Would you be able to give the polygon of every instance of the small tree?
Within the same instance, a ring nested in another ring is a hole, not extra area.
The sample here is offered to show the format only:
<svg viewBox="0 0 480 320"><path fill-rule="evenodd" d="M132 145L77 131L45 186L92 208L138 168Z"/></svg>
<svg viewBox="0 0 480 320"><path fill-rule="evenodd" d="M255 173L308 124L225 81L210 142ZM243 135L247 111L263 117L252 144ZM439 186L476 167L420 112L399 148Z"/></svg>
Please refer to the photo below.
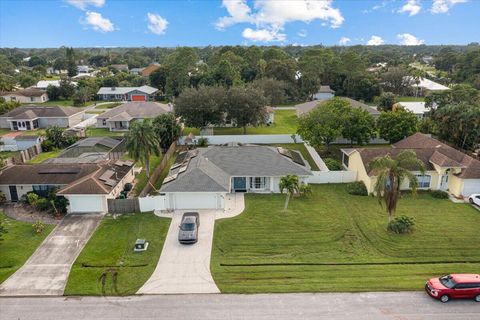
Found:
<svg viewBox="0 0 480 320"><path fill-rule="evenodd" d="M377 99L378 109L382 111L391 111L393 107L393 106L396 102L395 94L394 94L390 92L383 92Z"/></svg>
<svg viewBox="0 0 480 320"><path fill-rule="evenodd" d="M153 155L160 155L160 138L155 133L150 120L145 120L141 122L138 121L133 123L125 136L126 142L126 149L131 157L136 161L142 160L145 165L146 175L148 179L150 176L150 157Z"/></svg>
<svg viewBox="0 0 480 320"><path fill-rule="evenodd" d="M177 122L177 120L172 113L167 113L158 116L154 118L152 123L154 132L160 139L160 145L163 150L167 150L173 142L177 140L181 133L181 128Z"/></svg>
<svg viewBox="0 0 480 320"><path fill-rule="evenodd" d="M377 121L377 127L380 133L380 137L390 142L390 143L394 143L404 138L413 134L418 131L418 120L416 116L411 112L407 111L403 109L398 109L391 112L382 112Z"/></svg>
<svg viewBox="0 0 480 320"><path fill-rule="evenodd" d="M279 186L281 193L282 193L286 192L286 198L284 206L284 211L286 211L287 210L290 198L293 194L298 193L300 189L299 179L298 176L294 175L288 175L283 177L282 177L280 181Z"/></svg>
<svg viewBox="0 0 480 320"><path fill-rule="evenodd" d="M412 193L415 196L418 183L416 176L410 171L413 168L417 168L423 173L425 169L423 162L417 158L415 152L409 150L400 152L395 159L391 158L389 154L375 159L369 163L369 167L377 178L374 187L374 192L381 206L383 200L385 204L388 215L388 223L390 223L395 213L399 198L400 198L400 186L405 179L409 180Z"/></svg>

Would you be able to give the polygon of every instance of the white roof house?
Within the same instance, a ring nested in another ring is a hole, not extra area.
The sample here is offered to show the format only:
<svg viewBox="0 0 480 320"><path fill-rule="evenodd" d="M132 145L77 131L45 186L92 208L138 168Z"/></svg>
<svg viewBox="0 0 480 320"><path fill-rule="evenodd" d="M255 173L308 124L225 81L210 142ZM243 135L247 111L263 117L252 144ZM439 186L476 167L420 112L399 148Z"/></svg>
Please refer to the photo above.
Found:
<svg viewBox="0 0 480 320"><path fill-rule="evenodd" d="M423 118L425 114L426 113L430 111L430 109L425 107L425 102L400 102L396 104L398 105L409 111L413 113L419 118Z"/></svg>
<svg viewBox="0 0 480 320"><path fill-rule="evenodd" d="M61 86L60 85L61 80L39 80L35 86L36 88L45 90L50 85L57 87ZM78 84L75 82L71 82L72 85L76 86Z"/></svg>
<svg viewBox="0 0 480 320"><path fill-rule="evenodd" d="M412 87L416 87L427 90L434 91L440 91L447 90L451 89L439 83L433 81L426 78L420 78L419 81L418 86L415 82L415 78L414 80L413 77L405 77L412 83Z"/></svg>
<svg viewBox="0 0 480 320"><path fill-rule="evenodd" d="M147 94L152 94L159 90L158 89L145 85L144 86L138 87L101 87L97 93L98 94L126 94L133 91L139 91L143 92Z"/></svg>

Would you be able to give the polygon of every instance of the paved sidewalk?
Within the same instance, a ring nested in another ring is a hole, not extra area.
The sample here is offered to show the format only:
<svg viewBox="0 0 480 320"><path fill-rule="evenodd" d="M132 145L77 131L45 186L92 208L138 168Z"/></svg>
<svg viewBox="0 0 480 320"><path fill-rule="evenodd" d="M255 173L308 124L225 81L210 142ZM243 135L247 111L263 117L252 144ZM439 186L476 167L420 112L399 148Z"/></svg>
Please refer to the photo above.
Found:
<svg viewBox="0 0 480 320"><path fill-rule="evenodd" d="M153 274L139 290L136 294L175 294L198 293L220 293L210 273L210 262L212 247L215 218L215 210L197 210L200 214L199 239L197 243L192 245L183 245L178 242L178 230L184 211L175 211L169 229L157 266Z"/></svg>
<svg viewBox="0 0 480 320"><path fill-rule="evenodd" d="M0 295L4 296L63 295L64 290L71 267L84 246L91 236L100 222L103 216L102 214L85 214L81 215L67 215L55 229L50 234L21 268L0 285Z"/></svg>

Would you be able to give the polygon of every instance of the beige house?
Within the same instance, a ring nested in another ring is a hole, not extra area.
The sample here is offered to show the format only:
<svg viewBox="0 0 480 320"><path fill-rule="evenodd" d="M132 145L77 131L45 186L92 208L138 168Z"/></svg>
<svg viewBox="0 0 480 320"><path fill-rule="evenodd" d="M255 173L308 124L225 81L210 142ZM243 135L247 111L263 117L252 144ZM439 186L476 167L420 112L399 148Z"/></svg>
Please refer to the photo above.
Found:
<svg viewBox="0 0 480 320"><path fill-rule="evenodd" d="M42 103L48 101L48 95L46 91L35 88L27 88L25 89L19 90L11 92L2 93L1 96L7 101L14 101L22 103Z"/></svg>
<svg viewBox="0 0 480 320"><path fill-rule="evenodd" d="M369 162L378 157L389 155L394 158L401 152L406 150L410 150L414 151L419 159L424 163L426 170L424 174L418 171L411 171L417 175L419 189L430 190L442 190L447 191L457 197L467 197L474 193L480 193L480 161L429 136L421 133L417 133L394 144L389 148L366 148L342 149L342 158L343 166L350 171L354 171L358 174L356 180L364 182L370 194L373 190L376 179L372 172L368 169ZM401 189L409 189L409 181L404 181Z"/></svg>

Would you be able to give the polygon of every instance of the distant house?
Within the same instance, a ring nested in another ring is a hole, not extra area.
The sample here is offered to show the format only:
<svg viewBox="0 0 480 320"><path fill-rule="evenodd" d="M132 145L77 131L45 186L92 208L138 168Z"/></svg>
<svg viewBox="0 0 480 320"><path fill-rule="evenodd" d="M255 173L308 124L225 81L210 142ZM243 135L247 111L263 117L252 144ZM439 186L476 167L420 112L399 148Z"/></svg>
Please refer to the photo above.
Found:
<svg viewBox="0 0 480 320"><path fill-rule="evenodd" d="M78 64L77 69L78 74L85 74L89 73L91 68L87 65L79 65Z"/></svg>
<svg viewBox="0 0 480 320"><path fill-rule="evenodd" d="M404 77L411 85L412 88L416 89L417 93L420 95L424 95L428 92L433 91L441 91L450 90L450 88L443 85L439 83L433 81L426 78L422 78L418 79L418 83L416 83L415 79L410 76L406 76L408 77Z"/></svg>
<svg viewBox="0 0 480 320"><path fill-rule="evenodd" d="M42 90L34 88L28 88L24 89L10 92L5 92L0 95L7 101L16 101L22 103L42 103L48 101L48 95L45 90Z"/></svg>
<svg viewBox="0 0 480 320"><path fill-rule="evenodd" d="M411 170L418 178L419 189L441 190L448 191L455 196L460 197L467 197L474 193L480 193L480 161L427 135L420 133L416 133L394 144L389 148L368 148L342 149L342 154L343 166L348 170L357 172L357 180L364 182L369 193L373 192L374 186L376 179L375 174L369 168L369 163L375 158L389 155L393 158L397 157L402 151L409 150L413 151L424 164L426 171L423 175L419 170ZM409 181L405 181L400 189L410 189Z"/></svg>
<svg viewBox="0 0 480 320"><path fill-rule="evenodd" d="M317 92L318 93L313 94L312 99L315 100L325 100L330 99L334 97L335 91L330 88L330 86L326 85L328 86L321 86Z"/></svg>
<svg viewBox="0 0 480 320"><path fill-rule="evenodd" d="M100 100L113 101L150 101L154 100L155 95L158 91L158 89L146 85L139 87L101 87L97 94Z"/></svg>
<svg viewBox="0 0 480 320"><path fill-rule="evenodd" d="M42 136L32 135L24 135L20 132L13 132L3 135L0 139L0 151L17 151L26 150L34 146L39 146L43 140Z"/></svg>
<svg viewBox="0 0 480 320"><path fill-rule="evenodd" d="M132 74L137 75L141 75L142 71L146 68L133 68L129 70L129 73Z"/></svg>
<svg viewBox="0 0 480 320"><path fill-rule="evenodd" d="M46 128L53 125L56 125L63 128L66 128L74 126L83 120L85 111L83 109L71 107L49 106L40 106L28 105L26 106L21 106L11 111L0 116L0 128L8 128L16 131L33 130L39 128Z"/></svg>
<svg viewBox="0 0 480 320"><path fill-rule="evenodd" d="M38 81L34 88L45 90L51 85L59 88L61 80L41 80L39 81ZM75 82L71 82L72 85L75 86L78 84Z"/></svg>
<svg viewBox="0 0 480 320"><path fill-rule="evenodd" d="M129 70L129 68L127 64L114 64L110 65L110 67L117 70L118 71L124 71L128 72Z"/></svg>
<svg viewBox="0 0 480 320"><path fill-rule="evenodd" d="M151 73L152 73L158 69L160 68L160 64L156 63L152 63L141 71L141 75L144 77L149 77Z"/></svg>
<svg viewBox="0 0 480 320"><path fill-rule="evenodd" d="M312 110L321 105L327 102L328 100L315 100L311 101L296 105L296 112L299 117L308 113ZM348 102L352 107L364 110L371 114L372 116L377 117L381 114L377 109L360 102L347 97L339 97Z"/></svg>
<svg viewBox="0 0 480 320"><path fill-rule="evenodd" d="M159 115L173 111L169 105L152 102L129 102L121 105L102 114L97 117L97 121L96 128L107 128L111 131L124 131L128 130L130 125L132 122L149 118L153 118Z"/></svg>
<svg viewBox="0 0 480 320"><path fill-rule="evenodd" d="M280 193L279 184L281 177L291 174L299 176L301 183L308 184L308 177L312 175L309 165L299 152L281 148L253 145L239 145L234 143L226 146L212 146L181 153L177 156L176 161L172 166L168 175L163 181L160 193L165 195L165 206L169 209L224 209L226 195L230 193Z"/></svg>
<svg viewBox="0 0 480 320"><path fill-rule="evenodd" d="M126 183L130 183L134 181L133 161L118 161L105 161L101 163L89 164L57 164L13 165L0 172L0 190L6 197L8 201L16 202L29 192L33 192L45 197L53 189L60 189L56 194L65 196L69 201L69 212L87 213L104 212L108 211L107 199L113 199L119 196Z"/></svg>
<svg viewBox="0 0 480 320"><path fill-rule="evenodd" d="M425 102L399 102L394 105L394 109L397 106L404 108L404 109L413 113L420 119L424 118L430 111L430 109L425 107Z"/></svg>

